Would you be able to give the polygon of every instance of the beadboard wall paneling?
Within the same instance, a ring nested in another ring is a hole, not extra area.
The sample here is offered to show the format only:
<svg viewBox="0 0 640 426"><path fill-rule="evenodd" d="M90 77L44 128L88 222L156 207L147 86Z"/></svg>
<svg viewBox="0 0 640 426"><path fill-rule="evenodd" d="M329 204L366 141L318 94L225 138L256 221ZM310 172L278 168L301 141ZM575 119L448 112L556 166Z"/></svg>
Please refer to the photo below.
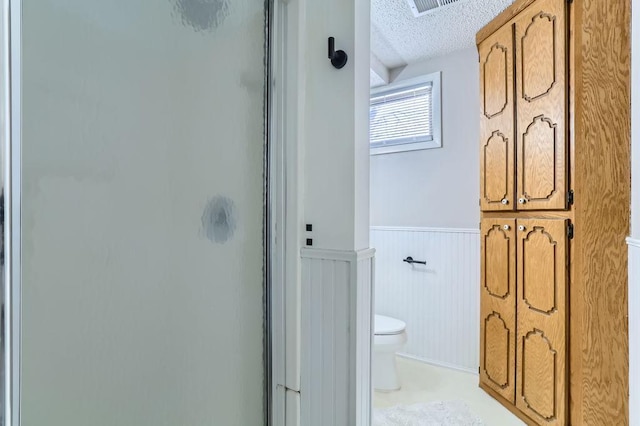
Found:
<svg viewBox="0 0 640 426"><path fill-rule="evenodd" d="M352 287L352 296L356 301L356 311L352 310L350 323L356 325L357 334L356 339L351 339L352 345L351 351L353 355L351 361L355 367L352 371L352 383L356 383L355 397L356 419L356 425L371 426L371 418L373 390L371 380L371 359L373 346L373 310L375 262L372 249L369 253L357 260L356 267L357 277L352 277L357 284L356 288Z"/></svg>
<svg viewBox="0 0 640 426"><path fill-rule="evenodd" d="M640 425L640 240L630 238L627 240L629 248L629 335L630 358L629 360L630 376L630 399L629 401L630 413L629 425Z"/></svg>
<svg viewBox="0 0 640 426"><path fill-rule="evenodd" d="M300 421L300 393L296 391L290 390L286 390L286 408L285 419L284 423L275 423L274 426L301 426Z"/></svg>
<svg viewBox="0 0 640 426"><path fill-rule="evenodd" d="M403 355L432 363L477 373L479 362L479 311L480 237L478 229L371 227L371 245L376 249L375 276L375 313L387 315L407 322L408 341ZM426 260L428 265L410 265L402 260L411 255L416 260Z"/></svg>
<svg viewBox="0 0 640 426"><path fill-rule="evenodd" d="M304 248L302 252L302 331L303 347L301 365L301 424L308 426L341 426L345 425L370 426L371 398L370 367L372 334L370 327L372 312L373 249L356 252L310 249Z"/></svg>

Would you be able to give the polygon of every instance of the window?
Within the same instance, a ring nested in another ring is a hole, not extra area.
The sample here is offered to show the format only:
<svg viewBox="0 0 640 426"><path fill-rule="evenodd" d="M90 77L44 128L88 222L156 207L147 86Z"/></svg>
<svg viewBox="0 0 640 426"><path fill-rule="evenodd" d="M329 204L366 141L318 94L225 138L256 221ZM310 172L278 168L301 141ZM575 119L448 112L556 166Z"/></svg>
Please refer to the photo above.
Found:
<svg viewBox="0 0 640 426"><path fill-rule="evenodd" d="M440 72L372 90L370 106L370 145L371 155L441 147Z"/></svg>

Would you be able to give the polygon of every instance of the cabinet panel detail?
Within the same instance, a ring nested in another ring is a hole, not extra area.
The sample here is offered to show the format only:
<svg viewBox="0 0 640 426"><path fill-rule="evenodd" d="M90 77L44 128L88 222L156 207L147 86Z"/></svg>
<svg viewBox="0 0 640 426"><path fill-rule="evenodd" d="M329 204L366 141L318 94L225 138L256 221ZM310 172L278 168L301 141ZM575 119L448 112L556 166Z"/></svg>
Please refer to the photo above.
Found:
<svg viewBox="0 0 640 426"><path fill-rule="evenodd" d="M551 235L545 232L544 228L536 227L533 231L529 232L523 241L522 248L523 276L521 277L523 292L522 297L529 308L544 314L551 314L556 308L557 281L555 264L556 260L556 247L557 243L552 239ZM530 250L533 254L529 255Z"/></svg>
<svg viewBox="0 0 640 426"><path fill-rule="evenodd" d="M510 363L510 340L513 338L509 329L499 313L493 312L485 319L484 352L484 370L489 380L502 389L510 385L510 371L514 368Z"/></svg>
<svg viewBox="0 0 640 426"><path fill-rule="evenodd" d="M492 296L505 299L510 293L510 267L508 260L510 252L510 248L511 240L508 233L497 225L492 227L484 237L485 247L484 253L485 261L484 281L487 292Z"/></svg>
<svg viewBox="0 0 640 426"><path fill-rule="evenodd" d="M558 147L556 124L543 116L537 116L527 128L523 136L521 157L522 161L521 167L522 173L522 194L529 202L535 200L548 200L557 192L556 179L557 173L555 160Z"/></svg>
<svg viewBox="0 0 640 426"><path fill-rule="evenodd" d="M490 119L502 113L506 109L508 102L508 90L509 80L508 67L509 63L508 58L509 49L499 43L495 43L490 50L483 65L484 93L484 113L486 117Z"/></svg>
<svg viewBox="0 0 640 426"><path fill-rule="evenodd" d="M556 17L542 12L532 18L521 40L522 68L522 96L526 101L530 102L548 94L556 83Z"/></svg>
<svg viewBox="0 0 640 426"><path fill-rule="evenodd" d="M510 169L509 162L514 160L512 154L510 157L509 140L501 133L495 130L484 146L483 155L484 166L482 169L484 180L483 190L484 198L487 203L501 203L503 199L507 198L509 194L509 178L508 174Z"/></svg>
<svg viewBox="0 0 640 426"><path fill-rule="evenodd" d="M550 342L540 330L532 330L523 337L521 347L523 364L522 385L522 399L530 409L543 418L549 420L556 418L557 412L555 402L556 385L557 381L556 372L556 352L552 347Z"/></svg>

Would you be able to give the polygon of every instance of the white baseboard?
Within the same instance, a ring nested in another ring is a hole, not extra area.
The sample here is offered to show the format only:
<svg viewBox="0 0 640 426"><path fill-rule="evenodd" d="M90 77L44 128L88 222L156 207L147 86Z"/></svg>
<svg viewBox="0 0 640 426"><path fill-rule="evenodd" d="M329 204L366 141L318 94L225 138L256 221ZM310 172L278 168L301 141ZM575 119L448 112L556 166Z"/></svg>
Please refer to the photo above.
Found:
<svg viewBox="0 0 640 426"><path fill-rule="evenodd" d="M475 375L475 377L479 375L477 370L470 369L458 366L459 365L450 364L438 361L431 360L403 353L399 353L396 355L402 358L407 359L425 364L446 368L452 370L458 371Z"/></svg>
<svg viewBox="0 0 640 426"><path fill-rule="evenodd" d="M392 232L397 231L412 232L416 232L457 233L467 233L478 234L480 233L479 229L473 228L450 228L428 227L408 227L386 226L371 226L370 229L372 231L387 231Z"/></svg>

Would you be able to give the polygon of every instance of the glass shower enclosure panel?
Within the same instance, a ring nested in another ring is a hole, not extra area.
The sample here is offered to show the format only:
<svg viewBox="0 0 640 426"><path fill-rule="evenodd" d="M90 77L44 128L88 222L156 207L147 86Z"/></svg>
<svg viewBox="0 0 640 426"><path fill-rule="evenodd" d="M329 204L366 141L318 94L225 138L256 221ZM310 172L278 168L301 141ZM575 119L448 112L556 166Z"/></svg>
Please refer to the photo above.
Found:
<svg viewBox="0 0 640 426"><path fill-rule="evenodd" d="M0 426L5 426L5 406L10 405L5 401L6 391L5 387L9 385L6 381L6 363L10 362L10 358L5 353L8 348L6 341L8 334L4 328L10 325L6 320L8 306L5 302L10 292L6 285L10 281L6 278L8 272L5 261L9 259L5 254L5 240L9 237L6 231L5 210L6 201L5 192L7 181L5 177L8 172L7 163L8 144L10 139L9 114L10 109L9 68L9 12L8 5L0 0Z"/></svg>
<svg viewBox="0 0 640 426"><path fill-rule="evenodd" d="M146 426L261 425L266 423L265 380L265 151L266 1L257 0L22 0L21 79L22 100L21 177L21 284L20 418L22 426Z"/></svg>

